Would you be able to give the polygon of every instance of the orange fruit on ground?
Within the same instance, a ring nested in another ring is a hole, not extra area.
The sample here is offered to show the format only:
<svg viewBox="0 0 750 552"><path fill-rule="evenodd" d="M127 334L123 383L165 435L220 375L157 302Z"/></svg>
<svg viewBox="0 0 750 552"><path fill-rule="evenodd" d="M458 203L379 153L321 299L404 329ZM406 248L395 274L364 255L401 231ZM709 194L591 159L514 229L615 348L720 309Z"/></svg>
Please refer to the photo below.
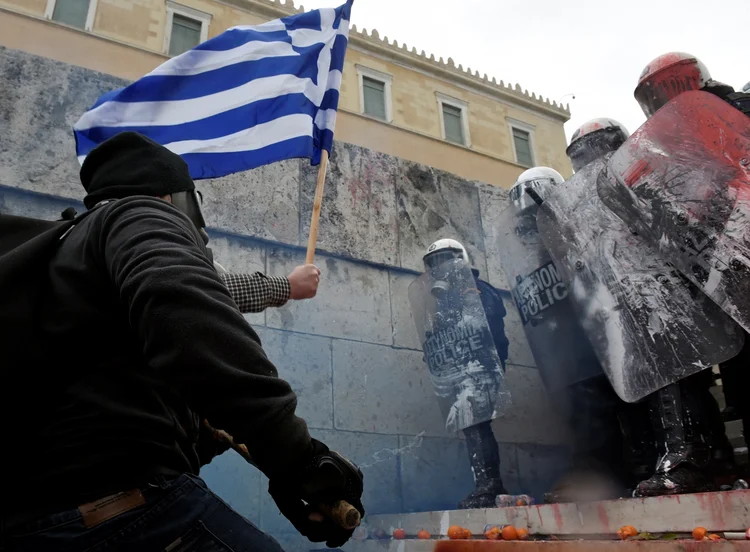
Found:
<svg viewBox="0 0 750 552"><path fill-rule="evenodd" d="M431 538L431 534L427 531L423 529L418 532L417 537L418 539L425 540L430 540Z"/></svg>
<svg viewBox="0 0 750 552"><path fill-rule="evenodd" d="M395 529L393 532L393 538L397 540L402 540L406 538L406 531L400 528L399 529Z"/></svg>
<svg viewBox="0 0 750 552"><path fill-rule="evenodd" d="M518 540L518 533L515 527L509 525L502 528L502 534L503 540Z"/></svg>
<svg viewBox="0 0 750 552"><path fill-rule="evenodd" d="M694 540L702 541L706 536L707 532L706 528L701 527L697 527L693 529L692 534Z"/></svg>
<svg viewBox="0 0 750 552"><path fill-rule="evenodd" d="M459 540L464 538L464 529L459 526L452 526L448 528L447 534L448 538L452 540Z"/></svg>
<svg viewBox="0 0 750 552"><path fill-rule="evenodd" d="M519 528L517 531L519 540L528 540L529 538L529 532L528 530L523 528Z"/></svg>
<svg viewBox="0 0 750 552"><path fill-rule="evenodd" d="M626 526L622 526L617 532L618 537L622 540L626 540L630 537L637 536L638 532L636 528L632 526L628 525Z"/></svg>
<svg viewBox="0 0 750 552"><path fill-rule="evenodd" d="M463 538L467 540L468 540L472 538L472 534L471 530L467 529L464 529L464 534Z"/></svg>
<svg viewBox="0 0 750 552"><path fill-rule="evenodd" d="M714 541L718 541L722 539L722 538L720 535L716 534L710 534L708 537L709 540Z"/></svg>
<svg viewBox="0 0 750 552"><path fill-rule="evenodd" d="M486 539L491 540L499 540L501 537L501 530L499 527L495 526L488 529L485 533L485 535Z"/></svg>

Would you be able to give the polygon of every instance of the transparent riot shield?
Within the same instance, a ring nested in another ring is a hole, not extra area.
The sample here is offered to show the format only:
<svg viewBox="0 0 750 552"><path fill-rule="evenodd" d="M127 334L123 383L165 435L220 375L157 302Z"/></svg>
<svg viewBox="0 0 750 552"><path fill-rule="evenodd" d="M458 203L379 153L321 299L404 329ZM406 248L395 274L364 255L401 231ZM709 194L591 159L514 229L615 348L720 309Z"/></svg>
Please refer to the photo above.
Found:
<svg viewBox="0 0 750 552"><path fill-rule="evenodd" d="M424 355L437 396L446 419L446 430L456 432L477 424L494 419L510 403L510 395L505 385L502 365L495 346L474 277L469 266L462 259L453 259L426 272L410 285L408 294L413 316L423 348Z"/></svg>
<svg viewBox="0 0 750 552"><path fill-rule="evenodd" d="M570 298L577 314L616 393L626 402L635 402L665 386L732 357L741 349L744 338L740 328L715 304L665 261L644 238L631 232L627 225L603 204L597 193L597 177L606 169L607 157L590 163L548 196L537 216L539 232L565 283L571 291Z"/></svg>
<svg viewBox="0 0 750 552"><path fill-rule="evenodd" d="M536 220L538 205L532 201L527 201L520 210L514 202L500 214L495 234L497 238L496 247L523 325L524 331L544 383L548 390L554 391L602 374L602 370L591 345L578 321L568 296L568 290L539 236Z"/></svg>
<svg viewBox="0 0 750 552"><path fill-rule="evenodd" d="M750 331L750 118L709 92L693 91L681 94L661 108L608 161L610 172L599 179L598 190L603 202L652 245L685 276L695 284L746 330Z"/></svg>

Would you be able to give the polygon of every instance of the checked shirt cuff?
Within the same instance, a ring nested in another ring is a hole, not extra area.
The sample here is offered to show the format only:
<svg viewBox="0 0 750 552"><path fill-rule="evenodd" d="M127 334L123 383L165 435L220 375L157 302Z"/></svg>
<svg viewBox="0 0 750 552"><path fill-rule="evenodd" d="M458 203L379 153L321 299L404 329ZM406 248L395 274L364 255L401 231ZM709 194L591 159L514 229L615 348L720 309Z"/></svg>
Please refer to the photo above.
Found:
<svg viewBox="0 0 750 552"><path fill-rule="evenodd" d="M284 305L289 299L291 295L291 287L287 277L269 277L259 271L252 274L240 274L226 273L220 275L232 297L242 313L250 313L261 312L269 307L279 307Z"/></svg>

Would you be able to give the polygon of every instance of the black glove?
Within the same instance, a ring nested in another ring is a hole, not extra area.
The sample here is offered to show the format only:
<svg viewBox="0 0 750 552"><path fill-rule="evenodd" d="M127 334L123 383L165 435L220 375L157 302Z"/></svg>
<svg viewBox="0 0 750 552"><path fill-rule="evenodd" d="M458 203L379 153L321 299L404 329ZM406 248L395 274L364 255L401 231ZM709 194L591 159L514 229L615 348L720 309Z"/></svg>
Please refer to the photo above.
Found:
<svg viewBox="0 0 750 552"><path fill-rule="evenodd" d="M282 513L300 533L312 542L325 542L329 548L336 548L344 545L351 537L354 531L341 528L326 516L323 521L313 521L308 518L312 512L322 513L319 505L331 506L339 500L344 500L356 508L362 517L366 514L361 501L363 490L363 475L357 466L337 453L329 450L323 443L313 440L313 457L293 473L276 475L269 481L269 493Z"/></svg>

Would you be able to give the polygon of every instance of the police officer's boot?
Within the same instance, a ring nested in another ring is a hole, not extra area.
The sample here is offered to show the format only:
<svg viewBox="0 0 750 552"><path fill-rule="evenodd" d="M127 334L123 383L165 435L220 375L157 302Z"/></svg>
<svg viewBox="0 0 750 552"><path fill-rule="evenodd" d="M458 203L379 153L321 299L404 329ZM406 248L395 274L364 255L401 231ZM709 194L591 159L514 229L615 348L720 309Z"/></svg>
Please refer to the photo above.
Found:
<svg viewBox="0 0 750 552"><path fill-rule="evenodd" d="M656 473L650 478L640 483L633 494L637 497L658 496L711 491L715 489L707 474L711 453L705 437L706 433L706 421L699 418L702 412L700 397L690 390L690 386L683 384L672 384L656 392L649 397L655 436L661 455L657 464Z"/></svg>
<svg viewBox="0 0 750 552"><path fill-rule="evenodd" d="M619 415L624 444L625 470L625 483L631 494L633 489L641 482L653 475L657 460L657 453L653 427L651 420L648 401L633 403L622 402Z"/></svg>
<svg viewBox="0 0 750 552"><path fill-rule="evenodd" d="M495 507L495 500L498 495L508 494L500 477L500 461L498 444L493 433L490 422L483 422L463 430L466 437L467 448L475 482L475 488L468 497L459 503L458 509L491 508Z"/></svg>

